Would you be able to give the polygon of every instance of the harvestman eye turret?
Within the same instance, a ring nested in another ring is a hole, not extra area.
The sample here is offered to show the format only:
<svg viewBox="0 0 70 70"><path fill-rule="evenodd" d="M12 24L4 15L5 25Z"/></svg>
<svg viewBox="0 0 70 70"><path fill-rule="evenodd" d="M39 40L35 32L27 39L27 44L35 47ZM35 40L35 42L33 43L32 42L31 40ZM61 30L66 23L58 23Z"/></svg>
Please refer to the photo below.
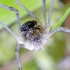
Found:
<svg viewBox="0 0 70 70"><path fill-rule="evenodd" d="M20 27L20 18L19 11L16 9L12 7L4 6L6 5L0 4L1 9L2 8L4 8L11 11L15 12L16 14L18 26L18 37L16 37L12 31L3 23L0 21L0 24L9 32L10 32L11 35L17 40L18 44L16 48L16 58L18 66L18 70L22 70L21 67L19 56L19 51L21 47L31 50L38 51L36 50L42 49L44 52L44 48L43 48L45 43L47 43L48 38L53 34L56 32L60 31L60 30L64 32L69 32L70 34L70 29L69 29L62 27L57 28L54 30L50 32L50 23L51 19L52 9L54 2L54 0L51 0L50 8L48 18L47 20L46 15L46 0L42 0L43 12L44 17L44 21L45 25L43 26L39 19L31 12L23 5L18 1L20 0L15 0L28 14L32 16L35 20L31 20L26 22Z"/></svg>

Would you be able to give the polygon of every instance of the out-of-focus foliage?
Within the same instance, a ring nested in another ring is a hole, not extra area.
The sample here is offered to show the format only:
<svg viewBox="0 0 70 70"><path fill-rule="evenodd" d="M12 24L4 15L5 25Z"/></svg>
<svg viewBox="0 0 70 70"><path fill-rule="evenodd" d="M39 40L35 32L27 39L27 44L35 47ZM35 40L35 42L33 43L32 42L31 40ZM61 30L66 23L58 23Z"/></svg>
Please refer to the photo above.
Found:
<svg viewBox="0 0 70 70"><path fill-rule="evenodd" d="M15 13L10 11L3 8L0 8L0 17L1 15L0 20L2 21L6 24L9 25L13 23L15 20L16 22L16 17ZM22 9L16 2L15 0L10 0L12 1L8 0L3 0L5 1L1 0L0 1L0 3L5 5L13 7L19 10L20 14L20 17L25 17L23 16L27 15L27 12ZM37 9L41 6L41 1L40 0L36 0L32 1L34 0L29 0L29 2L25 0L21 0L22 4L24 4L29 10L33 11Z"/></svg>
<svg viewBox="0 0 70 70"><path fill-rule="evenodd" d="M45 51L43 52L40 50L36 52L33 52L33 59L22 65L23 70L56 70L55 66L57 61L61 58L59 57L63 57L64 56L65 42L65 37L64 33L59 32L55 34L48 40L48 41L44 48L45 48ZM4 65L5 63L5 65L11 61L12 62L15 58L16 54L15 56L15 48L17 44L16 40L9 34L6 30L2 29L1 28L4 28L0 25L0 29L1 29L0 31L0 65ZM8 27L9 25L9 27L17 36L17 23L16 21L15 23L16 19L15 13L9 11L5 9L0 8L0 21L4 22ZM41 4L42 6L42 1L40 0L19 0L31 11L40 19L43 24L44 24L43 15L42 9ZM26 13L14 0L0 0L0 3L4 4L8 6L11 6L18 9L20 13L21 20L21 24L22 24L27 21L30 20L34 19ZM52 14L51 19L51 28L55 27L54 26L59 20L62 16L60 9L63 7L60 8L59 5L63 6L62 5L58 0L55 0L55 1ZM29 51L24 48L23 50L22 47L20 51L21 55L19 56L21 56L23 52L24 55L24 52L28 52ZM49 9L50 3L50 1L52 0L47 0L47 14ZM16 68L15 66L14 69ZM24 61L24 58L23 59Z"/></svg>

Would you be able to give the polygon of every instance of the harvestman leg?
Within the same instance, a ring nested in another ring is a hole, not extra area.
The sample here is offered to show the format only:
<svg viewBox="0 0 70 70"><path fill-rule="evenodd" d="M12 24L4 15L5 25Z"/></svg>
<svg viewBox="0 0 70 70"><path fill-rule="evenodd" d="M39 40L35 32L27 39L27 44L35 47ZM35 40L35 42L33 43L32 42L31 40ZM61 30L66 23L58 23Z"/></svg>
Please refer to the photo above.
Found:
<svg viewBox="0 0 70 70"><path fill-rule="evenodd" d="M46 29L46 33L49 33L50 29L50 23L51 19L52 9L54 2L54 0L51 1L50 8L48 15L48 20L47 22L46 13L46 0L42 0L43 10L44 20Z"/></svg>
<svg viewBox="0 0 70 70"><path fill-rule="evenodd" d="M50 5L50 9L48 15L48 20L47 24L48 32L50 31L50 23L51 19L52 9L54 4L54 0L52 0Z"/></svg>
<svg viewBox="0 0 70 70"><path fill-rule="evenodd" d="M0 4L0 7L7 9L11 11L17 12L16 13L18 24L18 32L19 36L18 34L19 37L21 32L20 27L20 20L19 13L15 8L6 6L2 4ZM16 48L16 58L18 66L18 70L22 70L21 67L19 56L19 51L21 47L18 45ZM8 33L9 31L11 35L12 33L12 37L13 35L14 37L18 42L18 39L14 34L6 25L1 22L0 23L6 30L7 28Z"/></svg>
<svg viewBox="0 0 70 70"><path fill-rule="evenodd" d="M19 56L19 49L22 48L18 45L16 48L16 58L18 66L18 70L22 70L21 67ZM9 32L10 32L10 33L18 42L18 39L14 34L4 23L0 22L1 25Z"/></svg>
<svg viewBox="0 0 70 70"><path fill-rule="evenodd" d="M9 7L2 4L0 4L0 7L4 8L11 11L15 12L17 17L18 27L18 35L19 37L21 32L20 27L20 18L18 10L12 7Z"/></svg>
<svg viewBox="0 0 70 70"><path fill-rule="evenodd" d="M46 9L46 0L42 0L43 12L44 19L45 25L47 24L47 20Z"/></svg>
<svg viewBox="0 0 70 70"><path fill-rule="evenodd" d="M0 21L0 24L12 35L18 42L18 39L14 34L5 24Z"/></svg>
<svg viewBox="0 0 70 70"><path fill-rule="evenodd" d="M20 48L21 48L19 44L18 44L16 48L16 58L18 66L18 70L22 70L22 68L20 62L19 54Z"/></svg>
<svg viewBox="0 0 70 70"><path fill-rule="evenodd" d="M38 18L31 12L23 5L22 4L19 0L15 0L26 12L39 22L40 22Z"/></svg>
<svg viewBox="0 0 70 70"><path fill-rule="evenodd" d="M58 27L60 28L56 28L55 30L51 31L49 36L48 37L48 38L53 34L56 32L61 31L70 33L70 29L62 27Z"/></svg>

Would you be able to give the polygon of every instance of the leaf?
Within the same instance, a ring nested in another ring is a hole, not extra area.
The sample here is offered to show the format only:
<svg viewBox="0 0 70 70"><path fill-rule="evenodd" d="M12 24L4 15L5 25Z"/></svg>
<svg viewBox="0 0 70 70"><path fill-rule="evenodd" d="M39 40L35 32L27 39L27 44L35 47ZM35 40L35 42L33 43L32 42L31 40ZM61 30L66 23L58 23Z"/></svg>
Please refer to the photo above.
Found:
<svg viewBox="0 0 70 70"><path fill-rule="evenodd" d="M53 28L52 30L54 30L54 29L59 27L64 21L70 12L70 6L68 9L62 17L58 22Z"/></svg>

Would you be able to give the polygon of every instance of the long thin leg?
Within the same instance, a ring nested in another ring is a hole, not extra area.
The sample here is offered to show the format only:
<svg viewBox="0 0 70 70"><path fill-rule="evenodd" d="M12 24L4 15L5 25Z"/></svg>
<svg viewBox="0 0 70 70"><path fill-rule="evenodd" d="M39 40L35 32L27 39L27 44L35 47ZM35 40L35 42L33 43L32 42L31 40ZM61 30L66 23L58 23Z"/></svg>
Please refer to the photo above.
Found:
<svg viewBox="0 0 70 70"><path fill-rule="evenodd" d="M47 20L46 11L46 0L42 0L43 12L44 18L45 26L47 24Z"/></svg>
<svg viewBox="0 0 70 70"><path fill-rule="evenodd" d="M18 42L18 39L14 34L4 23L0 22L0 24L12 35Z"/></svg>
<svg viewBox="0 0 70 70"><path fill-rule="evenodd" d="M21 32L20 27L20 18L18 10L12 7L9 7L2 4L0 4L0 7L4 8L8 10L13 11L16 13L18 25L18 35L19 37Z"/></svg>
<svg viewBox="0 0 70 70"><path fill-rule="evenodd" d="M34 18L39 22L40 22L38 18L31 12L23 5L22 4L19 0L15 0L26 12Z"/></svg>
<svg viewBox="0 0 70 70"><path fill-rule="evenodd" d="M19 56L19 51L21 47L18 45L17 44L16 51L16 57L18 68L18 70L22 70L22 69Z"/></svg>
<svg viewBox="0 0 70 70"><path fill-rule="evenodd" d="M50 32L50 36L49 34L48 38L53 34L56 32L61 31L70 33L70 29L64 28L65 27L60 27Z"/></svg>
<svg viewBox="0 0 70 70"><path fill-rule="evenodd" d="M54 0L52 0L50 6L50 8L48 16L48 20L46 25L47 31L48 33L50 30L50 23L51 19L52 9L54 2Z"/></svg>

